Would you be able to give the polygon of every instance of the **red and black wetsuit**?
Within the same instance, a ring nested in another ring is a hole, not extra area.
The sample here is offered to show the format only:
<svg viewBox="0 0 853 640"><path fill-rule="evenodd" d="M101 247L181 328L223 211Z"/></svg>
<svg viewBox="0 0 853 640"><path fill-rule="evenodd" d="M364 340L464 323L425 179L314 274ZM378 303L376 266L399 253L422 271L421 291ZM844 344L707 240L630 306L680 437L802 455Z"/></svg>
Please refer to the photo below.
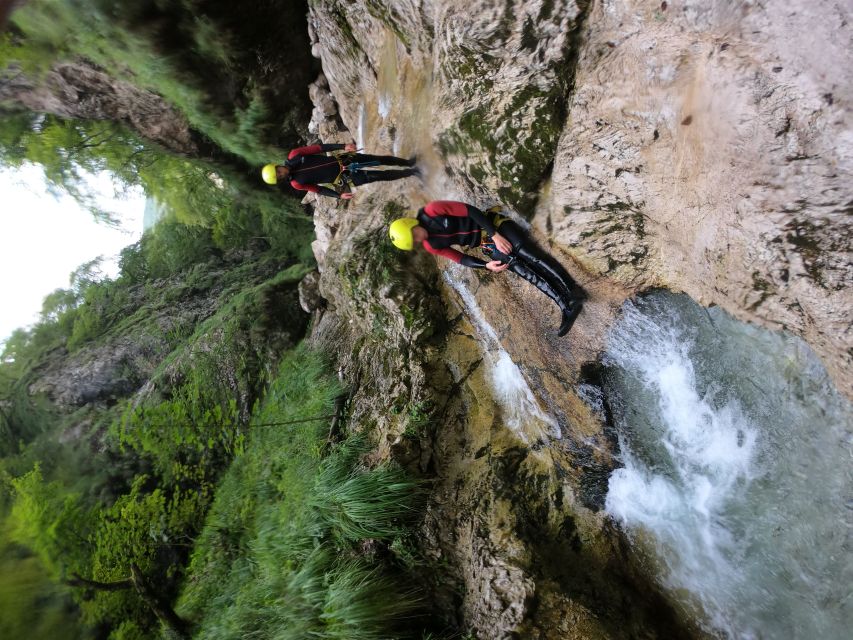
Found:
<svg viewBox="0 0 853 640"><path fill-rule="evenodd" d="M531 283L555 302L563 314L563 320L558 335L564 335L570 328L580 310L585 293L559 263L554 258L537 247L529 238L522 228L511 220L492 212L484 212L471 205L454 201L432 201L417 212L418 225L427 230L428 236L423 242L423 247L430 253L441 256L468 267L485 268L487 262L453 249L451 245L474 248L478 246L490 260L496 260L509 265L509 270ZM512 245L512 255L506 255L499 251L492 240L498 230Z"/></svg>
<svg viewBox="0 0 853 640"><path fill-rule="evenodd" d="M480 246L483 241L483 235L492 236L496 231L494 224L494 214L488 214L471 205L454 201L432 201L417 212L418 223L428 232L428 239L423 242L423 247L430 253L441 256L468 267L477 268L484 268L487 262L465 254L450 247L454 245L474 248Z"/></svg>
<svg viewBox="0 0 853 640"><path fill-rule="evenodd" d="M392 180L413 175L416 172L412 169L393 171L371 171L359 170L349 171L347 167L352 163L369 163L411 167L414 162L392 156L381 156L353 153L338 157L322 155L326 152L344 150L345 144L316 144L295 149L291 151L285 164L290 170L291 186L296 189L339 199L341 194L333 190L319 185L325 183L334 183L342 172L346 172L348 180L357 186L371 182Z"/></svg>

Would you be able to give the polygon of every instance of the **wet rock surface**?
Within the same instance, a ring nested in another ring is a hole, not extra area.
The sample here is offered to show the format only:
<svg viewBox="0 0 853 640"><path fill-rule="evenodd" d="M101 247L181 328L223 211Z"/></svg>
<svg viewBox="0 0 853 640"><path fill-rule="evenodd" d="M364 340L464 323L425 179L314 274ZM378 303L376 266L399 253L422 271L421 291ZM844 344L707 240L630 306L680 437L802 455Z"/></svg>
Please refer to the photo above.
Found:
<svg viewBox="0 0 853 640"><path fill-rule="evenodd" d="M695 637L703 634L662 600L645 568L601 511L615 452L614 435L577 389L599 357L606 334L626 297L656 286L687 292L704 304L719 304L742 319L771 324L802 335L824 358L842 392L851 395L849 214L850 188L849 86L840 67L829 73L809 42L790 52L787 39L834 29L833 52L849 58L850 29L836 4L821 3L787 15L755 4L736 12L725 3L507 2L386 2L317 0L308 19L325 76L312 89L316 129L324 142L356 142L370 152L417 155L424 177L362 187L350 203L312 196L321 292L329 308L314 328L313 340L335 355L343 381L353 390L350 426L378 434L377 460L390 457L435 481L422 534L427 555L445 568L446 590L434 594L451 620L482 638L562 638ZM499 202L563 263L591 296L568 338L555 337L560 315L550 301L517 277L469 271L459 276L557 431L511 426L500 405L481 328L430 255L395 253L385 239L387 223L431 199L463 199L485 207Z"/></svg>

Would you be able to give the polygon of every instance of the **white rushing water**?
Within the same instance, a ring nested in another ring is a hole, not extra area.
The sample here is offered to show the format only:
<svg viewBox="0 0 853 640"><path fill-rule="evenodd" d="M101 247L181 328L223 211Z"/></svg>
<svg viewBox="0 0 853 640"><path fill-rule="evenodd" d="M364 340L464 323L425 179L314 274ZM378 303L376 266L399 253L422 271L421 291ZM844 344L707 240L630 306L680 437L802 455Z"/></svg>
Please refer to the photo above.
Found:
<svg viewBox="0 0 853 640"><path fill-rule="evenodd" d="M365 138L368 127L368 122L367 111L364 103L360 102L358 109L358 125L356 135L356 143L358 150L365 150Z"/></svg>
<svg viewBox="0 0 853 640"><path fill-rule="evenodd" d="M508 353L501 347L497 334L485 318L476 300L461 278L461 267L453 266L444 271L444 278L453 289L457 292L465 306L469 318L478 330L484 353L484 358L490 372L493 391L502 411L506 424L524 438L549 439L560 438L560 430L555 420L542 411L523 375Z"/></svg>
<svg viewBox="0 0 853 640"><path fill-rule="evenodd" d="M713 636L752 639L842 639L853 633L853 416L850 404L836 393L818 359L801 340L737 322L719 309L704 310L685 296L658 292L636 303L626 303L622 317L609 334L604 388L619 434L623 467L611 474L605 510L624 525L636 548L658 566L660 578L675 603L698 617Z"/></svg>

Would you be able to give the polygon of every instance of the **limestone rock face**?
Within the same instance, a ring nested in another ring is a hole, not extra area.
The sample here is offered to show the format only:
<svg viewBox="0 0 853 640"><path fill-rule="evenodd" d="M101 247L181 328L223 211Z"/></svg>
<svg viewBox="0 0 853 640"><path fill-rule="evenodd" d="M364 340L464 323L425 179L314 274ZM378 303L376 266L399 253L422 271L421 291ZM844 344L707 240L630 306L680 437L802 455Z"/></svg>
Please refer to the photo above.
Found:
<svg viewBox="0 0 853 640"><path fill-rule="evenodd" d="M686 292L703 304L718 304L740 318L785 329L803 337L821 355L839 387L849 396L853 391L853 334L850 327L853 221L853 137L850 116L853 91L848 70L853 62L853 29L849 6L833 1L786 3L785 7L731 2L627 3L607 0L594 3L584 29L568 119L557 150L550 190L540 206L535 223L552 241L567 249L583 268L637 288L661 286Z"/></svg>
<svg viewBox="0 0 853 640"><path fill-rule="evenodd" d="M313 271L308 274L300 281L298 289L300 306L307 314L321 309L324 305L324 301L319 292L319 272Z"/></svg>
<svg viewBox="0 0 853 640"><path fill-rule="evenodd" d="M55 404L63 408L78 407L93 403L114 403L118 399L129 395L138 390L151 375L166 349L165 342L150 336L140 336L132 339L124 337L105 345L82 350L61 363L51 367L28 389L31 394L45 393Z"/></svg>
<svg viewBox="0 0 853 640"><path fill-rule="evenodd" d="M450 173L466 187L480 193L489 193L516 206L524 214L532 213L540 183L552 158L564 117L565 100L571 77L572 45L583 12L573 0L547 0L524 2L481 0L461 3L450 0L389 2L321 0L312 4L309 20L320 47L319 54L332 91L338 101L344 122L362 143L367 129L383 129L376 134L393 148L401 117L413 124L434 143ZM387 119L395 110L399 116L393 124Z"/></svg>
<svg viewBox="0 0 853 640"><path fill-rule="evenodd" d="M441 588L433 595L450 622L473 630L480 638L560 638L558 621L570 616L577 638L628 638L641 633L680 638L681 626L670 617L655 588L637 589L641 583L619 551L619 538L605 528L600 508L602 482L611 467L608 442L588 408L571 395L569 380L581 356L568 357L567 348L541 329L553 320L549 301L529 298L528 285L468 274L477 300L492 313L492 321L546 405L565 430L563 441L544 444L538 434L524 435L505 421L481 337L429 254L394 250L387 237L387 222L406 213L406 207L427 197L416 178L358 188L354 200L346 201L310 195L317 235L314 246L326 310L313 327L312 342L334 357L343 386L350 391L348 428L367 431L379 444L370 461L377 462L391 458L415 473L427 473L433 488L422 533L422 549L442 569ZM611 314L620 294L604 293L596 316ZM334 131L328 121L330 140L348 141L348 131ZM542 599L552 604L540 611L531 604ZM596 353L588 348L577 351L592 359ZM576 342L590 341L583 333Z"/></svg>
<svg viewBox="0 0 853 640"><path fill-rule="evenodd" d="M37 82L20 72L0 87L0 99L16 102L30 110L72 119L109 120L124 123L143 137L158 143L175 152L188 155L197 155L202 141L198 133L192 130L184 116L158 95L138 88L129 83L115 78L84 61L58 63L48 73L45 79Z"/></svg>
<svg viewBox="0 0 853 640"><path fill-rule="evenodd" d="M370 152L416 155L424 177L359 187L352 202L306 196L314 210L320 291L329 304L312 338L336 356L342 378L354 390L352 424L380 435L379 459L395 456L402 465L429 473L435 482L423 533L424 545L435 561L446 564L455 589L444 604L480 638L666 638L702 636L661 600L644 569L600 511L615 453L612 437L576 392L584 365L598 360L607 330L627 296L655 286L686 292L705 305L718 304L743 319L774 325L803 336L822 357L842 392L853 396L853 338L849 327L853 140L850 133L851 22L848 8L830 1L779 6L692 0L671 3L451 0L314 0L309 17L314 53L319 57L337 113L332 114L322 80L312 90L316 130L324 142L356 142ZM461 276L500 345L519 369L563 437L526 437L508 425L486 363L497 347L486 341L431 256L394 253L385 239L387 222L433 199L461 199L483 206L502 202L520 224L530 223L532 237L560 259L591 297L567 339L555 338L559 317L553 304L520 279L470 271Z"/></svg>
<svg viewBox="0 0 853 640"><path fill-rule="evenodd" d="M804 337L822 357L843 393L853 394L853 342L848 319L853 261L850 254L853 151L850 123L851 86L845 72L853 61L853 31L849 8L831 0L789 4L786 11L764 5L692 0L677 3L510 1L479 0L463 4L442 0L393 2L319 0L312 4L308 22L342 121L362 147L368 140L388 151L416 151L427 168L426 185L430 197L464 197L487 205L499 200L531 219L542 240L569 253L583 271L637 291L654 285L685 291L703 304L719 304L741 318L783 328ZM328 111L325 100L314 102L318 112Z"/></svg>

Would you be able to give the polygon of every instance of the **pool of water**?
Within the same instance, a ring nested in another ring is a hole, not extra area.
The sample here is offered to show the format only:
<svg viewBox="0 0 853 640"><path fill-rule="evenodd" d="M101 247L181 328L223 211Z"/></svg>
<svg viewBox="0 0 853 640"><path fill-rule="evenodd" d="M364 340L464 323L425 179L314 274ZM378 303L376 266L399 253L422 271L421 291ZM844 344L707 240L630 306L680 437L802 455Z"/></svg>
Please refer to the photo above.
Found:
<svg viewBox="0 0 853 640"><path fill-rule="evenodd" d="M639 554L646 556L676 605L697 617L712 636L735 638L849 638L853 622L853 409L835 390L818 358L801 339L738 322L718 308L704 309L685 296L659 292L627 304L608 337L603 388L618 433L622 465L610 478L605 510L623 525Z"/></svg>

